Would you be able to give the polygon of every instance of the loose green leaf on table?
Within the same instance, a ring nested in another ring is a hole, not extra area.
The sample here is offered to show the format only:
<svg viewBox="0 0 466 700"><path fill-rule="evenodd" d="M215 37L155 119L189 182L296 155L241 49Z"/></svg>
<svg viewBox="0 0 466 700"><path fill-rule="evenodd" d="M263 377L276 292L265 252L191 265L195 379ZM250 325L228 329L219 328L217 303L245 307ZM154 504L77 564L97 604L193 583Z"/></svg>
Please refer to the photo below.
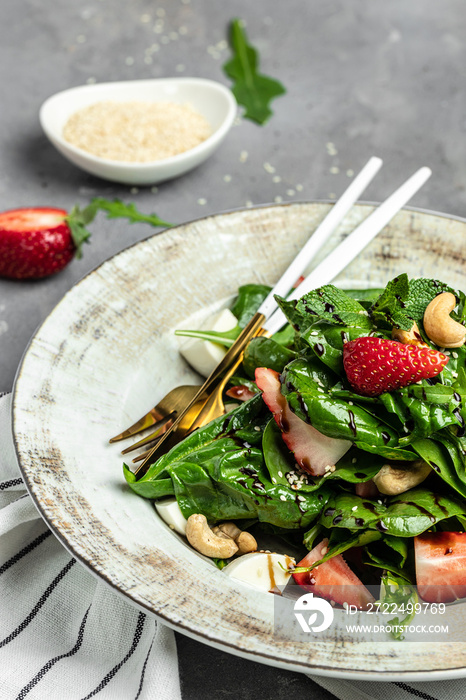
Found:
<svg viewBox="0 0 466 700"><path fill-rule="evenodd" d="M257 51L249 43L240 19L234 19L230 27L230 44L234 55L232 59L223 65L224 72L234 81L232 91L238 103L245 107L244 117L263 125L273 115L269 105L271 101L286 92L284 87L279 81L258 73L259 63Z"/></svg>

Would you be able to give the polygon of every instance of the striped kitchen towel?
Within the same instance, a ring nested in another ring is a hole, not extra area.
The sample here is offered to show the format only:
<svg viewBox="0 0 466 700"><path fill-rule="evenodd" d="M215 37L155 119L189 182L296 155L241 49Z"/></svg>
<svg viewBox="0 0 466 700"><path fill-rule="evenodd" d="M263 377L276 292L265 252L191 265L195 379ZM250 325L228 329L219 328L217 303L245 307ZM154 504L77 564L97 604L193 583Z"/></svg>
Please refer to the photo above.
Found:
<svg viewBox="0 0 466 700"><path fill-rule="evenodd" d="M0 700L87 700L96 696L102 700L180 700L180 691L176 644L173 631L133 607L75 561L47 528L27 493L19 471L11 437L10 416L11 396L2 396L0 402Z"/></svg>

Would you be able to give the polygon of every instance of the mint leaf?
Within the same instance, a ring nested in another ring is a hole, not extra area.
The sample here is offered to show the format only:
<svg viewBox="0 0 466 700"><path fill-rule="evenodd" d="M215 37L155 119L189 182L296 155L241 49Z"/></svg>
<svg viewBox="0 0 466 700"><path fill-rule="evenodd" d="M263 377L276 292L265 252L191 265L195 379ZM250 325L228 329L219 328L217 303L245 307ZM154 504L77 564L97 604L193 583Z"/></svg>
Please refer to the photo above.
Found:
<svg viewBox="0 0 466 700"><path fill-rule="evenodd" d="M435 279L421 278L409 281L407 274L402 274L389 282L385 289L370 309L371 316L377 326L384 329L396 327L408 331L412 328L414 321L421 321L428 304L439 294L446 291L454 292L448 285Z"/></svg>
<svg viewBox="0 0 466 700"><path fill-rule="evenodd" d="M248 42L247 37L240 20L236 19L231 22L230 37L230 44L234 55L232 59L223 65L224 72L234 81L232 91L238 103L246 108L244 117L263 125L273 113L269 105L272 100L286 92L284 86L277 80L258 73L258 53Z"/></svg>

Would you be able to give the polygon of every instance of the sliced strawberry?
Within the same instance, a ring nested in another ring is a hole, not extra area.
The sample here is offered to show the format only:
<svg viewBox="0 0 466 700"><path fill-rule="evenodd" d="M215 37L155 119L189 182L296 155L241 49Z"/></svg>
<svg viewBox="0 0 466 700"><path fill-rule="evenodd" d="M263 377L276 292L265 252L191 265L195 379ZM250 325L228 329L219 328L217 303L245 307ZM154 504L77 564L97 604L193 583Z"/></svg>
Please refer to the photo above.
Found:
<svg viewBox="0 0 466 700"><path fill-rule="evenodd" d="M450 532L428 532L414 537L416 578L419 594L425 602L448 603L466 597L466 533Z"/></svg>
<svg viewBox="0 0 466 700"><path fill-rule="evenodd" d="M292 573L294 580L309 591L328 600L332 600L341 605L347 604L355 606L359 609L367 609L368 605L376 601L370 592L348 566L341 555L337 555L308 572ZM324 540L316 546L298 563L296 567L308 567L323 558L327 551L328 539Z"/></svg>
<svg viewBox="0 0 466 700"><path fill-rule="evenodd" d="M230 388L226 391L226 395L237 400L244 402L254 397L255 393L249 387L245 385L238 385Z"/></svg>
<svg viewBox="0 0 466 700"><path fill-rule="evenodd" d="M41 208L29 208L12 210L0 213L0 276L17 279L36 278L44 277L59 271L68 264L75 254L76 247L65 219L67 212L61 209Z"/></svg>
<svg viewBox="0 0 466 700"><path fill-rule="evenodd" d="M420 380L430 378L439 374L448 362L448 357L438 351L426 347L411 345L405 345L397 341L389 340L373 337L363 337L345 343L343 349L343 364L349 382L355 392L368 396L375 396L413 384Z"/></svg>
<svg viewBox="0 0 466 700"><path fill-rule="evenodd" d="M255 372L256 383L261 391L265 402L273 414L275 420L281 431L284 442L293 453L296 461L301 468L313 475L321 475L326 472L326 468L334 465L348 450L351 446L351 442L333 438L324 435L293 413L281 391L281 386L278 372L267 368L257 368Z"/></svg>

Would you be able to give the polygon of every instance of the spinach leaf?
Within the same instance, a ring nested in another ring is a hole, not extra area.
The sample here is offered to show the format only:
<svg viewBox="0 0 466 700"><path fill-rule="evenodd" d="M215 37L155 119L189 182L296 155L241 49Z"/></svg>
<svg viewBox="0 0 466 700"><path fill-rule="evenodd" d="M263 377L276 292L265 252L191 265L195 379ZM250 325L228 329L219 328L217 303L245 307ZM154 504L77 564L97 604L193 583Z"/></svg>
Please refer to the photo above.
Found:
<svg viewBox="0 0 466 700"><path fill-rule="evenodd" d="M271 291L271 287L265 285L255 284L247 284L238 288L238 295L231 309L232 313L238 320L238 324L240 328L244 328L258 310L262 303Z"/></svg>
<svg viewBox="0 0 466 700"><path fill-rule="evenodd" d="M286 347L275 342L272 338L262 337L256 337L250 341L244 353L243 362L243 368L247 375L254 378L256 368L261 367L265 367L281 372L285 366L292 360L296 358L296 353Z"/></svg>
<svg viewBox="0 0 466 700"><path fill-rule="evenodd" d="M334 530L332 530L331 538L325 555L319 560L310 566L306 567L295 567L292 572L297 573L309 571L332 558L354 547L361 547L382 538L382 534L376 531L367 530L354 533L347 531L342 531L341 534Z"/></svg>
<svg viewBox="0 0 466 700"><path fill-rule="evenodd" d="M236 520L253 518L285 529L296 529L306 527L317 518L330 496L330 489L325 485L317 491L299 493L288 484L273 484L265 463L261 447L262 433L270 418L270 413L264 406L262 399L259 395L243 404L226 416L222 416L189 436L151 466L146 475L136 482L128 480L129 486L144 496L141 485L150 482L156 482L162 477L170 476L177 501L185 517L195 513L202 513L211 521L226 519Z"/></svg>
<svg viewBox="0 0 466 700"><path fill-rule="evenodd" d="M393 605L393 609L401 612L404 617L396 617L389 620L387 624L391 627L390 635L396 639L404 640L403 630L408 626L415 616L418 602L418 596L416 588L407 581L403 575L397 574L388 571L382 576L381 583L381 593L380 600L376 602L381 604L383 609L390 609Z"/></svg>
<svg viewBox="0 0 466 700"><path fill-rule="evenodd" d="M279 81L261 74L257 71L259 64L257 50L248 44L247 37L240 20L236 19L231 22L230 37L230 42L234 57L223 66L224 71L234 82L232 91L238 103L246 108L244 116L262 125L268 120L272 113L269 105L272 100L286 92L285 88Z"/></svg>
<svg viewBox="0 0 466 700"><path fill-rule="evenodd" d="M462 515L466 513L466 505L446 495L435 494L425 488L416 488L394 497L389 498L386 503L374 502L346 492L335 493L329 500L325 509L319 521L326 528L339 527L350 529L376 529L385 534L400 537L411 537L420 534L442 520L457 515Z"/></svg>
<svg viewBox="0 0 466 700"><path fill-rule="evenodd" d="M411 566L409 571L404 568L408 557L408 540L404 538L385 535L382 540L374 544L369 543L365 548L364 564L388 571L394 574L402 576L408 580L414 580L414 572Z"/></svg>
<svg viewBox="0 0 466 700"><path fill-rule="evenodd" d="M343 365L343 347L344 343L355 339L361 337L369 335L369 331L355 327L330 325L325 322L319 322L309 327L301 333L301 338L311 349L320 360L339 376L345 377Z"/></svg>
<svg viewBox="0 0 466 700"><path fill-rule="evenodd" d="M464 497L466 497L466 479L464 455L460 446L454 436L443 433L437 433L434 439L422 439L414 441L412 446L423 460L427 462L438 475L450 486Z"/></svg>
<svg viewBox="0 0 466 700"><path fill-rule="evenodd" d="M282 375L282 392L286 398L292 410L303 420L307 421L320 432L330 437L368 443L373 446L396 446L398 442L398 436L394 430L360 406L355 404L350 406L346 401L332 397L316 379L307 362L302 360L295 360L284 368Z"/></svg>
<svg viewBox="0 0 466 700"><path fill-rule="evenodd" d="M226 347L231 347L240 334L242 329L238 326L228 331L194 330L175 330L175 335L197 338L202 340L216 343Z"/></svg>

